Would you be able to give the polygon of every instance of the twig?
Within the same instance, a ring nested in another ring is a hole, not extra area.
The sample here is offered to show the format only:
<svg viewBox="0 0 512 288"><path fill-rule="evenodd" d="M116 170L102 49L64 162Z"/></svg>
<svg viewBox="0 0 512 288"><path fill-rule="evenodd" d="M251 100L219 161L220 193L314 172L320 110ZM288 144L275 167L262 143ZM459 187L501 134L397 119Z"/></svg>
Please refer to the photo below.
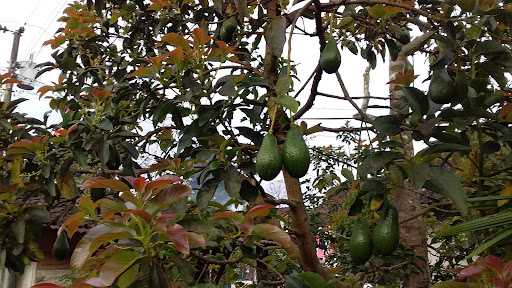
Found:
<svg viewBox="0 0 512 288"><path fill-rule="evenodd" d="M350 96L350 95L343 81L339 72L336 72L336 76L341 89L343 93L344 97L357 111L361 117L361 119L371 123L371 121L366 114L353 100Z"/></svg>
<svg viewBox="0 0 512 288"><path fill-rule="evenodd" d="M322 126L319 126L320 130L325 132L342 133L353 133L365 130L371 130L374 128L370 127L339 127L335 128Z"/></svg>
<svg viewBox="0 0 512 288"><path fill-rule="evenodd" d="M319 67L319 65L317 65L313 71L304 83L299 90L295 93L294 98L297 98L311 80L316 73L316 72Z"/></svg>
<svg viewBox="0 0 512 288"><path fill-rule="evenodd" d="M233 264L238 262L244 257L238 257L234 259L229 259L223 260L215 259L199 254L198 252L192 251L191 254L205 262L211 264L222 265Z"/></svg>

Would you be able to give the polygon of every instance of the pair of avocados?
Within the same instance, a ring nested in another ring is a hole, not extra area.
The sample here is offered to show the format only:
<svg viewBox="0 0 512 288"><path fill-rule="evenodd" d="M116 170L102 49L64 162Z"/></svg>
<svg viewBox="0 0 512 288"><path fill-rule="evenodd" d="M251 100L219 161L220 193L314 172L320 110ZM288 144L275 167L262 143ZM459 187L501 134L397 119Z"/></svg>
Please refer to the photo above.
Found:
<svg viewBox="0 0 512 288"><path fill-rule="evenodd" d="M282 154L280 153L275 136L270 132L264 137L256 158L256 171L261 178L267 181L274 179L280 172L283 166L290 175L296 178L304 177L308 171L310 163L310 157L309 150L298 127L292 127L287 133L285 141L282 148Z"/></svg>
<svg viewBox="0 0 512 288"><path fill-rule="evenodd" d="M341 56L340 52L337 47L336 41L332 35L327 35L327 44L321 52L319 63L323 71L330 74L337 72L340 66L341 62Z"/></svg>
<svg viewBox="0 0 512 288"><path fill-rule="evenodd" d="M386 216L382 218L371 233L368 223L361 221L354 224L352 228L352 233L349 245L351 258L354 263L359 265L364 263L369 260L374 249L376 254L386 256L391 254L395 251L399 244L399 229L398 212L395 207L390 207L387 212Z"/></svg>

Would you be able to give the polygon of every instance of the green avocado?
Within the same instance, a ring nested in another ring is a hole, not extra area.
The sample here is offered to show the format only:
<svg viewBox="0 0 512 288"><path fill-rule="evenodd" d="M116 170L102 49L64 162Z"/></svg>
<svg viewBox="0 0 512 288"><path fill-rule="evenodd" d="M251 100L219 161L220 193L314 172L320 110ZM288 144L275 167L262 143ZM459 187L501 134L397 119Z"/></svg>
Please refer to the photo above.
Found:
<svg viewBox="0 0 512 288"><path fill-rule="evenodd" d="M340 66L341 62L341 56L340 52L337 47L336 42L332 35L327 35L327 43L321 53L320 58L320 66L325 73L331 74L337 72Z"/></svg>
<svg viewBox="0 0 512 288"><path fill-rule="evenodd" d="M398 213L395 207L391 207L388 212L385 218L381 219L374 229L373 234L373 242L375 249L376 253L384 256L392 254L395 251L399 244L399 228Z"/></svg>
<svg viewBox="0 0 512 288"><path fill-rule="evenodd" d="M307 146L301 133L297 127L292 127L287 133L286 139L283 145L283 162L284 166L289 174L295 178L299 178L305 176L308 170L310 163L310 156L308 146Z"/></svg>
<svg viewBox="0 0 512 288"><path fill-rule="evenodd" d="M276 139L272 133L268 133L263 139L261 146L256 158L256 171L261 178L267 181L274 179L280 172L282 168L282 158L279 151Z"/></svg>
<svg viewBox="0 0 512 288"><path fill-rule="evenodd" d="M66 260L71 251L70 245L68 239L66 232L63 230L58 233L56 241L54 242L52 251L55 258L60 261Z"/></svg>
<svg viewBox="0 0 512 288"><path fill-rule="evenodd" d="M219 39L226 42L231 42L233 38L233 37L236 32L238 28L238 24L236 19L234 15L223 22L220 29L219 34Z"/></svg>
<svg viewBox="0 0 512 288"><path fill-rule="evenodd" d="M445 68L439 68L434 70L431 79L429 87L428 96L434 103L441 104L447 104L451 102L455 98L456 94L456 87L455 83L451 78Z"/></svg>
<svg viewBox="0 0 512 288"><path fill-rule="evenodd" d="M372 251L372 244L370 230L367 223L363 222L358 222L353 225L349 244L350 252L351 257L353 262L357 264L363 264L371 257Z"/></svg>

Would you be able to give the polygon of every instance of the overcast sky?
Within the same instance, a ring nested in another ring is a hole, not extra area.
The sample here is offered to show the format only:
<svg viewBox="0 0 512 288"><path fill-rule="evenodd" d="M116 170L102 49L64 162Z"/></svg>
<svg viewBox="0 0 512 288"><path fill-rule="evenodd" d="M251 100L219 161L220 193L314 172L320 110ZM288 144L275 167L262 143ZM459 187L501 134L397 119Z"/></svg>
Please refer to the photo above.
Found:
<svg viewBox="0 0 512 288"><path fill-rule="evenodd" d="M50 60L51 49L41 46L44 41L51 38L53 34L60 25L57 21L66 5L71 0L17 0L13 1L3 1L0 11L0 25L5 26L13 31L24 25L25 31L21 39L18 61L27 61L32 54L35 62L39 63ZM297 35L293 37L292 57L298 64L299 77L304 80L310 75L317 63L319 57L318 40L311 37ZM363 72L367 64L362 58L353 55L345 49L342 54L341 74L352 96L363 96ZM349 117L356 112L347 102L323 97L318 97L314 107L302 118ZM377 68L371 72L371 80L370 91L373 96L388 96L388 74L387 63L383 63L379 56L379 63ZM39 118L48 110L47 101L39 101L35 92L41 83L35 83L36 88L33 92L15 91L15 97L23 97L30 98L31 102L22 106L23 111ZM0 70L4 71L7 69L12 41L12 33L0 33ZM334 94L341 95L341 91L337 83L334 75L324 75L318 91ZM325 126L336 127L344 124L345 120L322 120L312 119L306 121L311 125L321 122ZM327 133L316 137L313 141L319 144L336 144L334 134ZM417 74L425 68L424 64L422 60L415 62ZM300 102L304 103L310 93L306 88L299 98ZM43 77L38 81L49 83L56 74ZM371 114L382 114L388 111L369 110ZM386 102L372 100L371 104L387 105ZM424 79L424 75L416 80L416 86Z"/></svg>

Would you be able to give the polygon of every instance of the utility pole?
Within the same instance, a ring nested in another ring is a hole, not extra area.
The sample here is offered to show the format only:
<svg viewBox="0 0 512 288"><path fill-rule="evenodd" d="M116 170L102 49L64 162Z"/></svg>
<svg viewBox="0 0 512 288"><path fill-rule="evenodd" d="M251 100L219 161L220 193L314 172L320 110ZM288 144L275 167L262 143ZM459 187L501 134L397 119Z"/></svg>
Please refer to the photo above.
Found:
<svg viewBox="0 0 512 288"><path fill-rule="evenodd" d="M24 27L20 27L19 29L13 32L14 35L12 48L11 53L9 67L9 71L8 69L9 74L14 75L16 69L18 52L19 50L20 39L22 34L24 31ZM13 89L13 84L9 83L3 100L4 104L4 108L6 107L11 100Z"/></svg>

